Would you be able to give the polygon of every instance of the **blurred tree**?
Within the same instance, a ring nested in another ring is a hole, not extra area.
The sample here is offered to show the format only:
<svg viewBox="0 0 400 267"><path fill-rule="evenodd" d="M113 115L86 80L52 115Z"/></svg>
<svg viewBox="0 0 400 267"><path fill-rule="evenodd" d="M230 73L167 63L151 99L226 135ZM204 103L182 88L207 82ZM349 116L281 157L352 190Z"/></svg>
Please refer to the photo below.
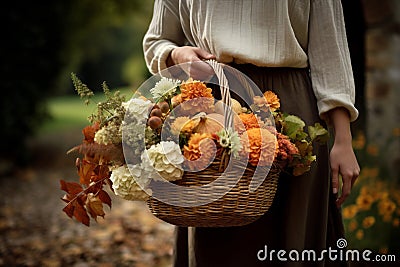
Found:
<svg viewBox="0 0 400 267"><path fill-rule="evenodd" d="M0 19L3 27L3 40L1 44L2 61L0 72L2 76L2 88L3 94L0 101L0 122L2 126L0 150L0 172L12 163L22 164L28 160L25 143L28 137L32 135L46 116L45 101L48 96L57 92L65 92L67 88L71 88L69 77L71 71L81 72L92 80L102 78L98 85L104 80L108 80L117 85L124 83L121 75L124 64L120 58L142 53L141 40L145 30L140 24L130 24L135 16L148 19L148 6L152 2L136 0L103 1L85 0L43 2L39 1L15 1L8 3L7 7L3 7L3 13ZM107 68L102 70L99 66L105 64Z"/></svg>
<svg viewBox="0 0 400 267"><path fill-rule="evenodd" d="M142 49L142 39L151 18L152 2L136 0L130 1L129 0L115 1L108 0L93 4L93 0L86 0L80 1L74 0L69 5L69 16L65 21L64 48L66 57L64 57L65 68L60 74L58 82L58 89L62 92L72 87L68 76L71 71L75 72L93 89L100 88L100 84L105 81L113 86L117 86L126 85L137 80L142 80L146 73L147 69L145 68ZM136 61L141 67L135 69L136 74L124 69L132 58L139 58L142 60Z"/></svg>

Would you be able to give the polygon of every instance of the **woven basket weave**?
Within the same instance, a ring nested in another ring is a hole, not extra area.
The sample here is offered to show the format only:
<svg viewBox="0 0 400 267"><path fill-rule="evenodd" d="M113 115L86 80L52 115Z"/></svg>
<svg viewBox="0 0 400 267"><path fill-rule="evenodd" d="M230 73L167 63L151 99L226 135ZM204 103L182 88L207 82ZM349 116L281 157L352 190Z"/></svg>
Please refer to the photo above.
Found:
<svg viewBox="0 0 400 267"><path fill-rule="evenodd" d="M268 211L273 201L277 188L280 169L274 165L270 167L258 167L257 172L268 173L267 177L263 181L255 191L250 191L250 184L255 171L255 167L249 165L245 162L238 160L232 159L232 164L227 167L221 170L221 158L217 158L205 169L198 172L185 172L181 180L173 182L180 186L184 186L193 187L206 185L216 180L222 175L229 178L227 183L217 190L228 191L226 194L212 202L199 206L193 205L188 205L184 207L172 205L161 201L154 195L148 199L147 203L150 210L157 218L174 225L189 227L222 227L241 226L246 225L255 221ZM223 70L223 65L214 61L207 61L214 70L220 82L222 100L229 108L231 105L231 101L228 89L226 77ZM193 195L171 195L171 192L161 190L157 190L157 194L168 194L169 198L179 198L180 202L189 204L194 201ZM232 123L232 115L229 110L225 110L225 121ZM209 193L195 197L207 199L213 198ZM236 166L231 169L229 166ZM245 84L243 79L241 84ZM225 124L225 128L230 125ZM237 176L242 176L239 180Z"/></svg>

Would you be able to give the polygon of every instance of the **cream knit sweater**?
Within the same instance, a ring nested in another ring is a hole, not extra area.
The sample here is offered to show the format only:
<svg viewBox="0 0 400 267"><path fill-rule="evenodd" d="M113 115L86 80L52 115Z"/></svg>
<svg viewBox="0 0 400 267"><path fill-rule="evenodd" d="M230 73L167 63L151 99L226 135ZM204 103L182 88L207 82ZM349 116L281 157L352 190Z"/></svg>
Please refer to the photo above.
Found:
<svg viewBox="0 0 400 267"><path fill-rule="evenodd" d="M228 63L250 63L258 66L277 67L310 68L312 84L317 100L320 117L325 118L324 113L336 107L345 107L349 112L352 121L358 117L358 110L354 107L355 95L353 76L348 48L341 4L340 0L155 0L153 17L143 41L143 45L146 63L151 73L156 73L165 68L168 55L176 46L189 45L196 46L208 51L216 56L219 62Z"/></svg>

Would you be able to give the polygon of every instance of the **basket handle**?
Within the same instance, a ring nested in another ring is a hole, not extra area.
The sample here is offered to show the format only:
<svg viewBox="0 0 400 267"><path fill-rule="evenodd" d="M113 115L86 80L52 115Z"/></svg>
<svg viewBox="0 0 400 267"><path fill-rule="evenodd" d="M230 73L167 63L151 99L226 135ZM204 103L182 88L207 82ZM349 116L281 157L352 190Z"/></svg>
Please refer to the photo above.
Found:
<svg viewBox="0 0 400 267"><path fill-rule="evenodd" d="M228 81L224 73L223 67L222 64L214 60L207 60L206 62L212 67L216 75L219 80L221 95L222 99L221 99L224 104L224 116L225 120L224 121L224 125L226 129L233 128L233 116L231 106L232 108L232 103L230 94Z"/></svg>
<svg viewBox="0 0 400 267"><path fill-rule="evenodd" d="M212 60L205 60L213 69L216 75L219 80L222 101L225 105L224 104L225 129L233 128L233 122L232 105L231 96L229 90L229 85L228 81L224 72L224 67L223 69L224 64L218 62L212 59ZM238 72L234 71L231 72L244 88L252 99L254 97L254 93L252 88L249 83L244 76Z"/></svg>

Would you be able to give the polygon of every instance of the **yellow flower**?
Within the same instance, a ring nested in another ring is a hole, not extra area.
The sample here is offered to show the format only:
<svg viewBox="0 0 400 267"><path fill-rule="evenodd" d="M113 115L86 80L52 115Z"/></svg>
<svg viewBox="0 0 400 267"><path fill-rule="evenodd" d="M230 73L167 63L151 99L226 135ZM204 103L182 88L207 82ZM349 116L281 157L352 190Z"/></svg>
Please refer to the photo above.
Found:
<svg viewBox="0 0 400 267"><path fill-rule="evenodd" d="M358 210L358 206L356 205L350 205L343 208L343 218L346 219L350 219L352 218L357 214Z"/></svg>
<svg viewBox="0 0 400 267"><path fill-rule="evenodd" d="M372 202L374 202L378 199L382 197L382 192L378 191L376 186L373 188L369 186L363 186L360 190L360 195L367 196L367 198L372 198ZM374 184L377 185L377 183Z"/></svg>
<svg viewBox="0 0 400 267"><path fill-rule="evenodd" d="M185 164L192 170L202 170L208 166L214 159L216 154L216 146L214 142L211 138L211 135L204 133L205 134L193 133L190 138L187 146L185 145L183 151L184 156L187 160Z"/></svg>
<svg viewBox="0 0 400 267"><path fill-rule="evenodd" d="M253 128L248 130L241 135L241 141L243 149L241 151L243 155L248 155L249 163L253 166L268 166L272 164L277 153L279 148L275 135L266 129Z"/></svg>
<svg viewBox="0 0 400 267"><path fill-rule="evenodd" d="M379 253L382 254L387 254L389 250L388 249L387 247L383 247L379 249Z"/></svg>
<svg viewBox="0 0 400 267"><path fill-rule="evenodd" d="M371 144L367 146L367 153L372 156L378 156L379 152L378 147L375 145L373 145Z"/></svg>
<svg viewBox="0 0 400 267"><path fill-rule="evenodd" d="M356 233L356 237L358 240L362 240L364 237L364 231L361 229L359 229Z"/></svg>
<svg viewBox="0 0 400 267"><path fill-rule="evenodd" d="M348 228L350 232L352 232L357 229L358 225L357 221L353 219L353 220L350 221L348 225Z"/></svg>
<svg viewBox="0 0 400 267"><path fill-rule="evenodd" d="M394 190L393 195L393 196L397 203L397 205L400 205L400 191L396 190Z"/></svg>
<svg viewBox="0 0 400 267"><path fill-rule="evenodd" d="M377 178L377 177L379 173L379 169L375 167L374 168L364 167L361 172L361 173L360 177L361 175L364 179L365 177L372 178Z"/></svg>
<svg viewBox="0 0 400 267"><path fill-rule="evenodd" d="M393 136L396 137L400 137L400 128L398 127L396 128L394 128L393 131Z"/></svg>
<svg viewBox="0 0 400 267"><path fill-rule="evenodd" d="M195 125L190 123L191 122L189 117L183 116L184 117L179 117L175 119L171 126L171 133L174 135L178 135L182 132L183 133L191 133L191 132L193 129ZM193 125L193 128L192 127Z"/></svg>
<svg viewBox="0 0 400 267"><path fill-rule="evenodd" d="M352 142L353 148L359 150L364 148L366 141L365 134L360 132L359 132L355 138L354 138Z"/></svg>
<svg viewBox="0 0 400 267"><path fill-rule="evenodd" d="M387 216L391 216L396 209L396 205L394 202L387 198L383 198L378 204L378 210L380 215Z"/></svg>
<svg viewBox="0 0 400 267"><path fill-rule="evenodd" d="M364 219L362 223L362 224L365 229L369 228L373 226L376 220L375 221L375 217L371 216L369 216L365 218Z"/></svg>
<svg viewBox="0 0 400 267"><path fill-rule="evenodd" d="M270 91L266 91L264 94L264 98L265 98L268 104L270 109L272 112L280 108L280 101L278 97L274 92Z"/></svg>
<svg viewBox="0 0 400 267"><path fill-rule="evenodd" d="M362 194L358 196L356 200L356 203L360 211L361 210L368 210L370 209L372 204L374 201L373 197L370 195Z"/></svg>
<svg viewBox="0 0 400 267"><path fill-rule="evenodd" d="M382 218L383 221L387 223L390 223L392 220L392 215L390 214L384 214Z"/></svg>

